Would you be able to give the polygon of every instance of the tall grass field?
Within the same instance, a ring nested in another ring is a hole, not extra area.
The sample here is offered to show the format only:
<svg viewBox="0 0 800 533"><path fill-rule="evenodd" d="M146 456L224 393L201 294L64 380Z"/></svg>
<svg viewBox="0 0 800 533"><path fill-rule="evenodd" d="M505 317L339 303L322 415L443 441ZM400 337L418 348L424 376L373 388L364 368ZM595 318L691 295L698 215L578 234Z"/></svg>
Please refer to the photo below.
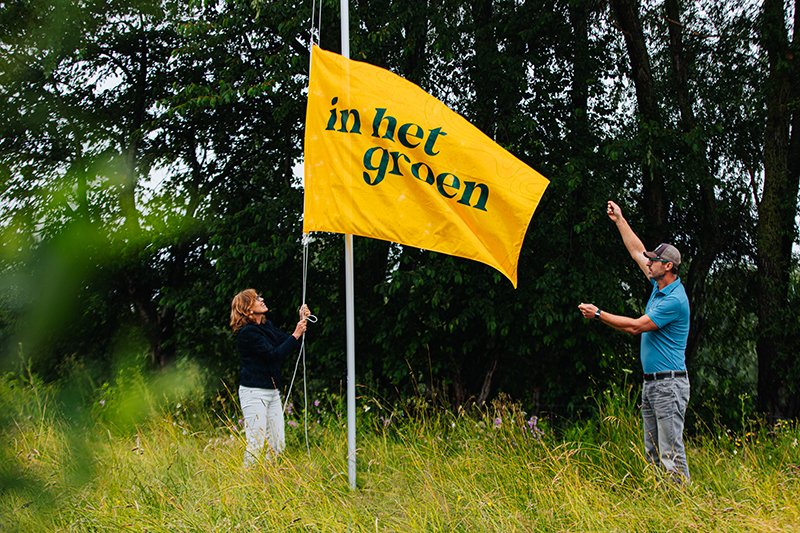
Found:
<svg viewBox="0 0 800 533"><path fill-rule="evenodd" d="M793 423L751 424L745 420L734 430L709 427L686 441L693 483L679 487L644 461L636 386L597 393L597 415L557 430L505 397L486 405L453 411L416 398L392 406L366 395L358 399L357 490L348 484L346 414L339 396L325 395L296 399L287 418L287 453L246 471L241 465L244 443L233 395L221 395L213 400L199 398L191 377L180 373L150 383L135 375L98 388L79 379L57 386L43 384L32 375L6 375L0 389L0 531L410 531L800 531L800 429Z"/></svg>

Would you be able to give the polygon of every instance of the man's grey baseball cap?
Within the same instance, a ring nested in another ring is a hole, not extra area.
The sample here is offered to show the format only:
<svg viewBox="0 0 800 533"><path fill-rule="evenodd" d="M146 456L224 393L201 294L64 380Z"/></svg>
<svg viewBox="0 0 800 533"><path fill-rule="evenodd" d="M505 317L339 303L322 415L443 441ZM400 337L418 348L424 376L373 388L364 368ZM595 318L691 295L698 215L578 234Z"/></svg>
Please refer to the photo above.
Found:
<svg viewBox="0 0 800 533"><path fill-rule="evenodd" d="M652 251L644 251L644 256L651 260L660 260L664 262L672 262L675 266L679 266L681 262L681 255L677 248L670 244L666 243L661 243Z"/></svg>

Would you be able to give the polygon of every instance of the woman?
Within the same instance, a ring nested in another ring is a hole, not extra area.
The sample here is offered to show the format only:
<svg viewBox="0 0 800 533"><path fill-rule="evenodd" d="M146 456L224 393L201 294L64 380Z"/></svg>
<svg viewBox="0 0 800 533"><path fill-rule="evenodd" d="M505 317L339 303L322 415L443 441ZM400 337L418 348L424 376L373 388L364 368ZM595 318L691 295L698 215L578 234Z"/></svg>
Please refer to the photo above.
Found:
<svg viewBox="0 0 800 533"><path fill-rule="evenodd" d="M310 311L304 303L300 310L300 319L291 335L282 332L266 319L267 308L262 297L253 289L247 289L234 296L231 305L231 327L236 337L236 342L241 362L239 396L244 418L246 442L244 461L245 468L251 466L261 455L265 440L269 445L267 454L272 459L285 449L284 421L279 392L281 384L281 366L285 358L300 346L300 338L306 330L307 321Z"/></svg>

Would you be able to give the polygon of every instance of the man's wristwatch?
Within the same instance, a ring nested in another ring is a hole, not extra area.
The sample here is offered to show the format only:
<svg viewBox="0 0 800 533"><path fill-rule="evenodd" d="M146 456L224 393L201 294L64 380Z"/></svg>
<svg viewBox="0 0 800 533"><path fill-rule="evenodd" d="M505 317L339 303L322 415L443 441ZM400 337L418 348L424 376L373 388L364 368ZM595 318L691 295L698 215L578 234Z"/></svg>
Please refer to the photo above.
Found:
<svg viewBox="0 0 800 533"><path fill-rule="evenodd" d="M595 319L600 319L601 312L602 311L598 308L595 313L594 316Z"/></svg>

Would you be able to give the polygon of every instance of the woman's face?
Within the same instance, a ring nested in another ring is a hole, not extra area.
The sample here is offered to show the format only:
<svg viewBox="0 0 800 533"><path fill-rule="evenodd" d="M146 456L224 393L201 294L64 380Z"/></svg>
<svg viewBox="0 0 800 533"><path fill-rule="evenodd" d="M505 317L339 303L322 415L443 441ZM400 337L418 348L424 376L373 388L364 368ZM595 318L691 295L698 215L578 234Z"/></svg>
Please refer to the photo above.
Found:
<svg viewBox="0 0 800 533"><path fill-rule="evenodd" d="M257 315L264 315L268 310L263 298L259 295L256 299L251 309L252 314Z"/></svg>

